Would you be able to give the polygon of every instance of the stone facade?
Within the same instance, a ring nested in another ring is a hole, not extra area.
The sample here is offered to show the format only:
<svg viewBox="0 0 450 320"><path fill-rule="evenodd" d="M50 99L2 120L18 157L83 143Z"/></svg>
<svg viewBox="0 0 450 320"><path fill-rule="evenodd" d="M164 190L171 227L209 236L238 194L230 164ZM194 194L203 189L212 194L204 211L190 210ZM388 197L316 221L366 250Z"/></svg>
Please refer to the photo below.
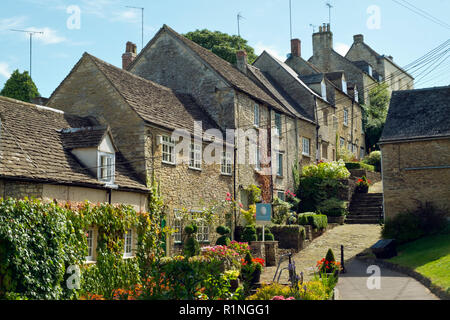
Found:
<svg viewBox="0 0 450 320"><path fill-rule="evenodd" d="M393 58L380 55L368 46L364 41L364 35L354 35L354 43L346 55L346 58L352 61L364 61L368 63L378 75L389 84L390 91L407 90L412 90L414 87L414 78L403 69L393 62Z"/></svg>
<svg viewBox="0 0 450 320"><path fill-rule="evenodd" d="M85 187L56 184L49 184L33 182L22 182L14 180L4 180L0 179L0 198L6 199L11 198L17 199L32 198L40 199L45 202L51 202L56 200L60 204L64 204L69 202L73 204L88 201L92 203L107 203L109 200L109 191L104 189L97 189ZM111 204L122 204L131 205L136 211L146 211L148 198L147 194L112 190L111 199Z"/></svg>
<svg viewBox="0 0 450 320"><path fill-rule="evenodd" d="M313 34L313 56L308 61L318 68L323 72L329 73L327 72L343 71L348 82L350 82L356 85L359 95L359 100L362 104L368 101L369 88L373 87L377 83L376 79L365 72L347 58L342 56L333 50L333 34L331 31L329 25L324 27L321 27L319 32Z"/></svg>
<svg viewBox="0 0 450 320"><path fill-rule="evenodd" d="M449 212L450 186L450 169L447 167L450 162L450 139L440 139L424 141L417 141L398 143L381 144L382 156L382 165L384 196L385 218L391 218L398 214L407 210L416 209L418 204L416 200L423 202L429 201L439 208Z"/></svg>

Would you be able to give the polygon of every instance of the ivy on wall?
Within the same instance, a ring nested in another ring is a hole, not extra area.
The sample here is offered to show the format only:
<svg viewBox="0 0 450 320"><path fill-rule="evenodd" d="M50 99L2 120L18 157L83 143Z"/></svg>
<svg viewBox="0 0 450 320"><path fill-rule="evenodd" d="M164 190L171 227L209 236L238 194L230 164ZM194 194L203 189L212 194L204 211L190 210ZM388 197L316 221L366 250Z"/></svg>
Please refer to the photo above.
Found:
<svg viewBox="0 0 450 320"><path fill-rule="evenodd" d="M75 299L88 293L101 295L109 299L112 295L115 288L130 288L139 283L148 273L154 257L163 255L164 251L161 245L166 236L167 229L162 227L163 205L156 186L153 184L149 201L149 213L136 212L133 207L124 205L115 206L107 204L93 205L87 202L76 206L68 204L62 207L54 203L42 203L38 200L32 199L17 200L13 199L0 200L0 298L13 299L23 298L28 299ZM98 229L97 244L97 259L95 264L84 264L88 249L86 231L94 226ZM136 230L137 238L134 258L123 259L124 245L124 235L128 229ZM73 273L67 273L68 268L75 265L81 267L79 287L69 289L68 282Z"/></svg>

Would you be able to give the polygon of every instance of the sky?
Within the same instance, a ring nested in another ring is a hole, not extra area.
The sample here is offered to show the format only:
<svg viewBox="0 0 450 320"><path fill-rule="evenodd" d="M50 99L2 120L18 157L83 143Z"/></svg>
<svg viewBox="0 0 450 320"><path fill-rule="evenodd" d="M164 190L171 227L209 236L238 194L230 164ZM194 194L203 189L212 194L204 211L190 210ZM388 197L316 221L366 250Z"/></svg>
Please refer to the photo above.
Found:
<svg viewBox="0 0 450 320"><path fill-rule="evenodd" d="M258 54L265 50L284 60L290 51L290 31L289 0L163 0L0 0L0 90L15 68L22 72L29 69L29 34L10 31L14 29L44 32L33 37L33 53L32 76L42 96L48 98L85 52L120 67L127 40L136 43L139 51L142 47L141 32L141 10L127 7L144 7L144 43L148 42L165 23L181 34L203 28L237 35L237 14L244 16L240 23L241 35ZM450 29L423 17L399 4L406 0L331 0L331 28L334 35L334 48L344 55L351 45L355 34L364 34L366 43L379 53L393 56L396 63L403 67L418 59L450 38ZM329 10L325 0L292 0L292 36L302 40L302 55L306 60L312 55L312 34L318 25L329 22ZM419 75L416 88L450 85L450 55L448 51L430 66L432 73ZM446 23L450 7L450 0L408 0L417 8Z"/></svg>

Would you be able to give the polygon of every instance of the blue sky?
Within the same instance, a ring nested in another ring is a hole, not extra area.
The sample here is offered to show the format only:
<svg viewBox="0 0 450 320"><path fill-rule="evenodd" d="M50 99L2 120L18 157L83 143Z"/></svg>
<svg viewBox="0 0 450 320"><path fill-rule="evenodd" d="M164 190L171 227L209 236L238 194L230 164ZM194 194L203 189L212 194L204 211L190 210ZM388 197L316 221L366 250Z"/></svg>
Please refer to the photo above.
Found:
<svg viewBox="0 0 450 320"><path fill-rule="evenodd" d="M207 0L155 0L149 1L129 0L1 0L0 5L0 89L14 69L29 70L29 39L27 35L8 31L14 29L44 31L44 36L36 36L33 45L33 78L42 96L48 97L82 56L83 52L87 52L117 66L121 66L121 57L127 41L134 41L141 50L141 10L130 9L125 6L145 7L145 42L149 41L163 24L167 24L180 33L202 28L237 34L236 14L240 12L244 18L241 22L241 34L258 53L266 50L280 57L285 57L290 50L289 19L289 0L229 0L225 1ZM404 66L420 57L450 38L450 30L434 23L410 11L391 0L330 0L334 7L332 11L332 27L335 49L344 54L353 41L353 34L365 34L365 41L381 54L392 55L399 66ZM313 29L310 25L318 25L328 21L328 11L325 0L292 0L293 36L302 40L302 56L308 60L312 52L311 36ZM446 22L450 8L450 0L409 0L417 7ZM426 87L450 84L450 58L441 64L436 70L418 83L416 87ZM80 28L68 28L67 22L74 11L67 12L70 5L80 9ZM376 28L368 28L368 21L380 21ZM377 5L380 20L372 20L378 16L370 9Z"/></svg>

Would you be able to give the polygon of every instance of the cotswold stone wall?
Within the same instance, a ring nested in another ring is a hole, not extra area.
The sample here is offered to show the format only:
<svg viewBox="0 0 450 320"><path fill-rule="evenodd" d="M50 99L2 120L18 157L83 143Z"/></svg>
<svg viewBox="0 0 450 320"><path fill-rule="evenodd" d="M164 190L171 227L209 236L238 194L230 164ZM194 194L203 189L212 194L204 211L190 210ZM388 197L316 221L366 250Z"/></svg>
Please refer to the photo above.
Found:
<svg viewBox="0 0 450 320"><path fill-rule="evenodd" d="M142 181L146 181L146 171L144 157L145 129L144 122L129 106L125 104L122 97L113 89L108 81L93 63L90 59L83 59L83 61L63 83L59 89L49 102L48 106L59 109L71 114L87 117L89 116L94 117L103 125L109 125L113 136L114 142L122 154L136 172Z"/></svg>
<svg viewBox="0 0 450 320"><path fill-rule="evenodd" d="M384 195L385 217L390 218L404 211L417 208L417 200L423 202L428 201L433 203L437 207L450 212L450 168L426 168L431 167L449 166L450 162L450 139L441 139L443 140L421 141L381 145L382 155L382 162Z"/></svg>
<svg viewBox="0 0 450 320"><path fill-rule="evenodd" d="M13 198L22 199L26 197L31 198L38 198L42 197L43 185L41 184L25 182L21 182L5 180L0 180L0 197L5 199L9 198Z"/></svg>
<svg viewBox="0 0 450 320"><path fill-rule="evenodd" d="M175 165L162 163L162 147L158 142L158 136L166 135L170 136L171 132L153 128L148 128L147 135L149 137L146 144L148 175L150 177L154 177L159 184L161 193L166 206L167 220L168 225L175 226L175 211L188 210L200 211L204 208L226 199L227 193L233 194L233 186L234 180L232 175L230 176L221 174L221 168L220 163L214 164L207 164L203 160L201 170L197 170L189 168L189 155L181 152L176 155L177 159L181 162ZM217 224L209 226L209 243L214 244L218 236L215 232L217 225L226 224L224 212L218 212L219 219ZM175 244L174 237L172 236L168 238L168 245L169 253L173 254L182 249L182 246ZM208 142L203 145L203 152L208 145Z"/></svg>

